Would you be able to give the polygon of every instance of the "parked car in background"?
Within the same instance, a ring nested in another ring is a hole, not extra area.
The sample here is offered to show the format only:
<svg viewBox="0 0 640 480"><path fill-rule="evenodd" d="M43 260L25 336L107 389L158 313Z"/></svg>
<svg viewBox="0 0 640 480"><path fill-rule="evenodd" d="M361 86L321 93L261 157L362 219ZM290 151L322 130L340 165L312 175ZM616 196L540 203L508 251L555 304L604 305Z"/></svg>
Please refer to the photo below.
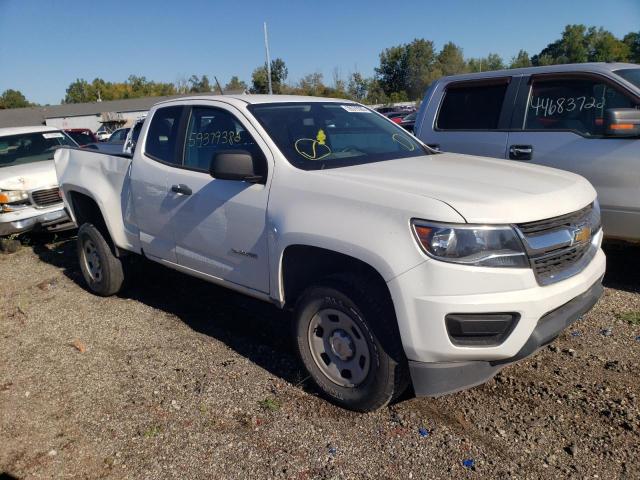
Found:
<svg viewBox="0 0 640 480"><path fill-rule="evenodd" d="M115 130L110 136L107 141L110 143L117 143L124 144L125 140L130 129L128 128L120 128L116 130Z"/></svg>
<svg viewBox="0 0 640 480"><path fill-rule="evenodd" d="M401 121L400 121L399 125L409 132L413 133L414 129L417 112L413 111L415 112L409 114L409 115L402 117Z"/></svg>
<svg viewBox="0 0 640 480"><path fill-rule="evenodd" d="M164 265L294 311L293 336L299 357L322 393L340 406L361 411L375 410L401 395L411 380L417 395L440 395L482 383L509 364L531 355L592 307L602 293L601 281L605 267L598 205L593 187L579 175L539 166L515 163L507 168L498 160L432 152L410 134L359 104L340 99L271 95L187 97L154 105L144 123L132 158L63 147L56 154L56 167L66 206L78 225L78 261L88 289L101 296L114 295L123 285L127 255L142 255ZM283 336L291 326L282 324Z"/></svg>
<svg viewBox="0 0 640 480"><path fill-rule="evenodd" d="M105 125L103 125L94 133L100 142L108 140L111 135L112 131L108 129Z"/></svg>
<svg viewBox="0 0 640 480"><path fill-rule="evenodd" d="M91 130L87 128L74 128L72 129L65 129L64 132L72 138L80 147L84 147L89 144L93 143L97 143L99 141L95 134Z"/></svg>
<svg viewBox="0 0 640 480"><path fill-rule="evenodd" d="M135 152L136 145L145 120L148 115L145 113L135 121L133 126L130 129L127 135L123 148L123 153L131 155Z"/></svg>
<svg viewBox="0 0 640 480"><path fill-rule="evenodd" d="M605 237L640 243L640 65L619 63L587 63L570 65L559 65L468 74L443 78L433 83L427 92L417 117L415 134L427 144L439 150L502 158L514 163L536 163L574 172L586 177L596 187L601 205Z"/></svg>
<svg viewBox="0 0 640 480"><path fill-rule="evenodd" d="M407 115L407 112L401 111L397 111L393 112L389 112L382 114L394 122L400 124L400 121L401 123L403 117Z"/></svg>
<svg viewBox="0 0 640 480"><path fill-rule="evenodd" d="M392 112L395 112L399 109L393 106L383 106L375 109L378 113L384 114Z"/></svg>
<svg viewBox="0 0 640 480"><path fill-rule="evenodd" d="M73 227L65 211L57 181L53 158L56 148L63 146L78 147L76 143L62 131L51 127L35 126L33 127L5 128L0 129L0 236L24 232L35 229L55 231Z"/></svg>

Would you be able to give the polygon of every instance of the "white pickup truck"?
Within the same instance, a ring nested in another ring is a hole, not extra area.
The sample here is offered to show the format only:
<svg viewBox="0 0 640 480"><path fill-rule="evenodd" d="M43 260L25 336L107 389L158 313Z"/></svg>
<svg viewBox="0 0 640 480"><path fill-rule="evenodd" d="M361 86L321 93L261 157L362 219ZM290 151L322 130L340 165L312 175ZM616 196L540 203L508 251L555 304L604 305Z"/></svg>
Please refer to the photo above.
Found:
<svg viewBox="0 0 640 480"><path fill-rule="evenodd" d="M121 289L128 254L141 255L170 267L294 311L293 333L300 358L322 393L336 404L359 411L369 411L387 404L412 384L416 395L440 395L483 383L506 365L534 353L593 306L602 293L601 281L605 270L598 202L593 187L579 175L539 166L522 164L506 165L500 160L434 152L388 119L351 101L291 96L199 96L155 104L144 123L132 158L68 148L56 151L55 162L66 208L78 225L78 258L88 288L99 295L113 295Z"/></svg>

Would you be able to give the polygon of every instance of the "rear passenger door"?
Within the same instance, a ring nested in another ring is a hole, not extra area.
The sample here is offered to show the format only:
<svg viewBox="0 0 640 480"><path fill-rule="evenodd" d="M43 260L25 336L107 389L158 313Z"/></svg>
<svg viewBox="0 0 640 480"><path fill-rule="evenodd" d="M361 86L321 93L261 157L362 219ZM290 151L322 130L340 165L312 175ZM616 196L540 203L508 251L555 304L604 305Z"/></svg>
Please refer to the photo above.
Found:
<svg viewBox="0 0 640 480"><path fill-rule="evenodd" d="M456 81L439 85L432 98L436 100L428 103L424 118L434 120L431 124L423 123L418 135L421 140L433 148L443 151L501 158L505 157L509 123L519 78L505 77L477 80Z"/></svg>
<svg viewBox="0 0 640 480"><path fill-rule="evenodd" d="M177 105L158 108L153 113L145 135L144 148L138 149L131 165L131 188L133 211L139 231L139 237L144 253L152 259L176 263L175 244L172 222L172 214L167 203L170 190L168 183L168 176L181 162L184 133L185 107ZM131 212L127 212L126 219L130 217Z"/></svg>
<svg viewBox="0 0 640 480"><path fill-rule="evenodd" d="M597 190L601 205L605 233L610 236L629 238L640 238L640 140L636 138L613 138L604 136L604 111L609 108L640 108L640 102L623 88L604 76L584 73L565 73L561 74L541 74L527 78L522 83L513 120L513 130L509 135L508 159L519 161L524 161L545 165L580 174L589 180ZM515 150L528 153L519 155Z"/></svg>

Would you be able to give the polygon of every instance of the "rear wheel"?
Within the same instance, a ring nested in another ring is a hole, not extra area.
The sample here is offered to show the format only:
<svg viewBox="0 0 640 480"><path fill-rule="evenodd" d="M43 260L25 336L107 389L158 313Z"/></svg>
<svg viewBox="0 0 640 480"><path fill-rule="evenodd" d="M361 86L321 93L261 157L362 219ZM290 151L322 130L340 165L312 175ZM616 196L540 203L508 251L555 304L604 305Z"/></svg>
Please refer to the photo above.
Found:
<svg viewBox="0 0 640 480"><path fill-rule="evenodd" d="M406 361L402 347L392 306L381 300L380 296L362 290L358 285L369 285L370 281L350 275L341 275L309 288L301 296L296 309L294 329L297 350L301 359L317 386L329 400L345 408L358 411L372 411L385 405L404 391L408 384Z"/></svg>
<svg viewBox="0 0 640 480"><path fill-rule="evenodd" d="M124 279L122 262L113 253L101 232L93 224L85 223L79 228L78 233L77 247L80 266L85 281L92 292L101 296L110 296L115 294L121 289Z"/></svg>

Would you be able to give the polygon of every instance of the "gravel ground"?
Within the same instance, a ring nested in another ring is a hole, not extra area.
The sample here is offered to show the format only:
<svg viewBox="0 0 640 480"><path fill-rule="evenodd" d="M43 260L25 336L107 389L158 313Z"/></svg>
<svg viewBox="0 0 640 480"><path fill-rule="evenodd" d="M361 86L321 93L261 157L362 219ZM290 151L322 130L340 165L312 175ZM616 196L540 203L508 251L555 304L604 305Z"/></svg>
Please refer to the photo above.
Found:
<svg viewBox="0 0 640 480"><path fill-rule="evenodd" d="M406 399L375 413L363 415L341 410L319 398L297 362L288 339L288 315L264 304L154 265L144 264L131 286L119 297L102 299L85 292L76 263L74 240L64 239L57 244L40 240L14 254L0 256L0 478L291 478L295 479L388 478L639 478L640 424L640 327L632 312L640 312L640 248L610 248L606 294L593 311L536 356L506 369L482 387L436 399Z"/></svg>

